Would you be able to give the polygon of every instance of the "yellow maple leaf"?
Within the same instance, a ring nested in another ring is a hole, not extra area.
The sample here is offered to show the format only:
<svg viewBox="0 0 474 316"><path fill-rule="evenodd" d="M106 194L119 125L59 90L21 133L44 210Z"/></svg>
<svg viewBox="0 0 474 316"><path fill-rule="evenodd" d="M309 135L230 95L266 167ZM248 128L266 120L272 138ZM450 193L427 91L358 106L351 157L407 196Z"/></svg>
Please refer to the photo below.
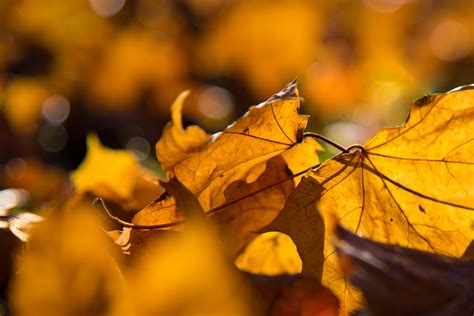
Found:
<svg viewBox="0 0 474 316"><path fill-rule="evenodd" d="M193 192L208 196L204 199L200 198L201 203L206 210L219 205L224 201L223 191L228 184L237 179L250 182L258 177L265 168L265 162L275 156L281 154L295 145L301 140L302 132L306 126L308 117L298 114L300 103L296 86L296 81L293 81L281 92L268 100L256 106L251 107L247 113L240 119L226 128L222 133L218 133L212 136L212 140L204 146L186 146L187 156L178 155L172 163L169 156L162 156L166 151L166 146L173 137L175 143L179 143L181 139L187 144L186 134L177 134L172 132L182 127L181 122L176 121L179 117L176 112L171 125L164 132L157 145L157 155L159 162L163 160L168 167L163 167L169 177L176 177ZM175 106L176 111L180 109L179 102Z"/></svg>
<svg viewBox="0 0 474 316"><path fill-rule="evenodd" d="M135 185L137 181L138 164L132 153L124 150L114 150L103 146L97 136L92 134L88 136L87 143L88 152L86 157L77 170L71 174L71 179L74 185L76 192L80 193L87 192L92 192L100 196L113 199L130 199Z"/></svg>
<svg viewBox="0 0 474 316"><path fill-rule="evenodd" d="M124 150L116 150L108 148L102 145L96 135L92 134L88 136L87 143L88 151L86 157L77 170L71 174L71 179L77 193L82 193L89 192L97 196L119 202L126 208L138 208L142 207L155 197L160 195L162 191L159 186L151 181L152 174L139 165L138 161L131 152Z"/></svg>
<svg viewBox="0 0 474 316"><path fill-rule="evenodd" d="M357 145L325 162L317 169L308 173L287 202L285 208L269 227L289 233L297 245L303 260L303 271L306 265L313 267L311 272L322 276L322 282L338 295L345 310L352 310L358 303L358 294L348 285L341 272L331 243L332 233L323 226L320 218L315 215L320 207L325 223L334 213L339 222L349 229L371 239L386 243L457 257L461 256L473 238L474 206L474 165L472 161L474 130L474 91L470 85L445 94L427 96L414 103L407 121L402 127L382 129L363 146ZM294 218L295 212L306 215L306 222ZM319 239L317 248L324 251L315 252L309 245ZM313 231L319 226L318 232Z"/></svg>
<svg viewBox="0 0 474 316"><path fill-rule="evenodd" d="M301 172L318 163L317 151L321 149L315 140L302 141L302 132L306 125L308 117L298 114L300 102L295 79L281 91L266 101L252 108L240 119L220 133L216 134L208 141L202 129L196 126L189 127L183 132L180 114L183 99L186 95L181 95L173 106L173 121L168 125L156 147L158 159L162 161L168 177L177 179L196 195L206 212L220 224L221 237L226 245L226 250L231 257L235 257L251 239L255 237L255 231L268 224L283 206L287 196L294 187L292 172ZM133 220L133 224L142 225L155 221L152 211L145 209L147 216L143 216L139 213ZM156 207L155 212L161 211Z"/></svg>

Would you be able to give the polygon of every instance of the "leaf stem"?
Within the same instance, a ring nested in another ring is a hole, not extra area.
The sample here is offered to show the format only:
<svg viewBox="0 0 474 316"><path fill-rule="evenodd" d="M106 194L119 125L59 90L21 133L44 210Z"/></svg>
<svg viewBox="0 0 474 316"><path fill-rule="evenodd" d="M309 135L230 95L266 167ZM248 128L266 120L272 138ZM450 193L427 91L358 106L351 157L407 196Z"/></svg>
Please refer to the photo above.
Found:
<svg viewBox="0 0 474 316"><path fill-rule="evenodd" d="M109 218L118 224L124 227L136 229L159 229L173 227L184 223L184 220L177 221L163 224L151 225L139 225L128 222L121 219L111 213L106 205L104 200L103 199L99 197L100 198L95 198L92 203L93 204L97 204L95 203L100 202L105 212Z"/></svg>
<svg viewBox="0 0 474 316"><path fill-rule="evenodd" d="M310 132L305 132L303 135L303 137L310 137L321 140L322 141L336 148L345 153L347 153L350 151L341 145L324 136L316 133Z"/></svg>
<svg viewBox="0 0 474 316"><path fill-rule="evenodd" d="M354 144L352 145L347 148L347 152L349 152L353 149L357 149L361 151L362 153L366 153L366 150L364 146L360 144Z"/></svg>

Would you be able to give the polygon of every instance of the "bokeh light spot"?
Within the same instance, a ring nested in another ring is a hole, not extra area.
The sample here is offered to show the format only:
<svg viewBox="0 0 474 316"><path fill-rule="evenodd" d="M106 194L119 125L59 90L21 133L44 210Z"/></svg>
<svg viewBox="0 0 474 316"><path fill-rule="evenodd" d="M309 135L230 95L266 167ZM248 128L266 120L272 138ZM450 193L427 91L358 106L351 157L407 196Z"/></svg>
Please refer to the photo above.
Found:
<svg viewBox="0 0 474 316"><path fill-rule="evenodd" d="M27 166L26 161L20 158L11 158L6 164L5 168L5 172L7 176L13 179L19 179L23 177L26 173L27 169Z"/></svg>
<svg viewBox="0 0 474 316"><path fill-rule="evenodd" d="M364 127L358 124L351 122L336 122L327 126L324 130L324 135L335 141L345 147L358 143L364 143L367 137Z"/></svg>
<svg viewBox="0 0 474 316"><path fill-rule="evenodd" d="M66 146L68 137L66 129L62 126L50 125L45 125L40 128L38 135L38 140L42 148L49 152L60 152Z"/></svg>
<svg viewBox="0 0 474 316"><path fill-rule="evenodd" d="M459 22L452 20L448 20L437 25L433 31L430 38L430 45L433 52L438 58L449 62L457 60L467 56L470 52L472 48L472 43L471 36L467 28Z"/></svg>
<svg viewBox="0 0 474 316"><path fill-rule="evenodd" d="M129 139L126 145L126 148L134 153L138 160L142 161L146 159L148 156L150 152L150 145L147 140L141 137L134 137L130 139Z"/></svg>
<svg viewBox="0 0 474 316"><path fill-rule="evenodd" d="M229 115L232 111L234 106L234 102L231 94L227 90L220 87L215 86L211 86L203 91L200 96L198 102L198 108L201 113L210 118L218 120L223 119Z"/></svg>
<svg viewBox="0 0 474 316"><path fill-rule="evenodd" d="M68 100L64 96L58 95L52 95L45 100L42 106L42 112L43 116L49 123L53 124L58 125L62 123L66 120L69 115L70 111L70 105Z"/></svg>
<svg viewBox="0 0 474 316"><path fill-rule="evenodd" d="M110 17L114 15L120 11L123 7L124 6L126 1L124 0L89 0L89 2L90 6L95 13L102 17Z"/></svg>
<svg viewBox="0 0 474 316"><path fill-rule="evenodd" d="M397 103L401 96L401 88L397 83L393 82L382 82L377 86L372 94L372 101L373 103L385 108L395 103Z"/></svg>

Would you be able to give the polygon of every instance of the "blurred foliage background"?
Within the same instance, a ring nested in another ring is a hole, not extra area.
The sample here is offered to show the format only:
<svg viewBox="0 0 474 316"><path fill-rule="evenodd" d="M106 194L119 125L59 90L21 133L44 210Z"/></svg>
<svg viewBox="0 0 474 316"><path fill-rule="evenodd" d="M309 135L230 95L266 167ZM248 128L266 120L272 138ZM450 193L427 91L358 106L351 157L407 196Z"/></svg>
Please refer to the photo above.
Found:
<svg viewBox="0 0 474 316"><path fill-rule="evenodd" d="M186 122L200 124L211 132L219 130L244 113L249 106L267 99L295 77L299 78L301 95L305 98L303 112L311 114L310 128L344 144L363 141L381 127L404 122L410 101L431 92L443 92L474 81L474 0L337 0L333 1L219 0L0 0L0 188L19 187L43 197L56 193L69 170L76 168L85 155L85 136L94 130L106 146L131 149L145 165L158 168L154 157L154 145L169 117L169 106L181 90L191 89L192 93L184 109Z"/></svg>

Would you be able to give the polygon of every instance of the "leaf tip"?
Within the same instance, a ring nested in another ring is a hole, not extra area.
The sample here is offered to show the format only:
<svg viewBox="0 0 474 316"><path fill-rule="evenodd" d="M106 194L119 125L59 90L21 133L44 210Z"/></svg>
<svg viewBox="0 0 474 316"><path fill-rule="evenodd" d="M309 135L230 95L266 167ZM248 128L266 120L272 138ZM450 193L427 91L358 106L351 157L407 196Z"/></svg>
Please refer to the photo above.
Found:
<svg viewBox="0 0 474 316"><path fill-rule="evenodd" d="M181 129L183 128L182 123L182 111L184 103L184 102L190 94L191 91L189 89L180 93L173 103L171 107L171 112L172 122Z"/></svg>
<svg viewBox="0 0 474 316"><path fill-rule="evenodd" d="M268 99L265 103L268 103L278 101L284 99L291 98L295 98L299 96L297 86L298 79L296 78L295 78L290 82L280 91Z"/></svg>

